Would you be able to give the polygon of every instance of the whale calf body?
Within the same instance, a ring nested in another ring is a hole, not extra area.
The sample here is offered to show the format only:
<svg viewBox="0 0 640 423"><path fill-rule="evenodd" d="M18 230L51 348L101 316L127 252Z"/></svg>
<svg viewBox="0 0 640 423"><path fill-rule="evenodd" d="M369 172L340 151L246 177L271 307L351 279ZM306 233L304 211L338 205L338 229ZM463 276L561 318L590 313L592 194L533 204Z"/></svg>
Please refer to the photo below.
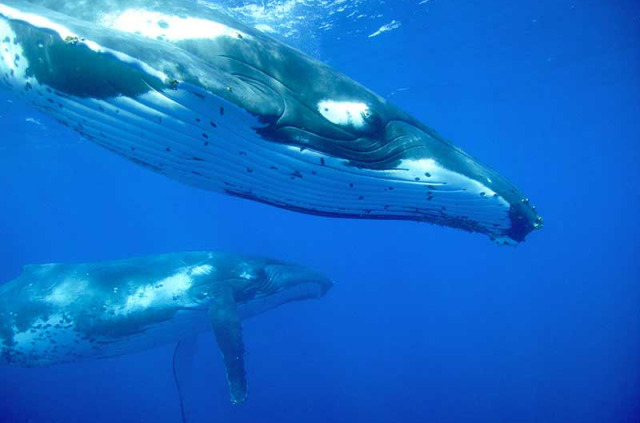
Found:
<svg viewBox="0 0 640 423"><path fill-rule="evenodd" d="M191 185L302 212L333 217L416 220L483 233L500 243L518 243L543 222L526 197L511 183L387 101L324 64L201 3L172 0L21 1L5 0L0 1L0 83L90 140L152 170Z"/></svg>
<svg viewBox="0 0 640 423"><path fill-rule="evenodd" d="M321 274L301 266L269 259L214 252L187 252L144 257L116 261L82 264L50 264L26 266L17 278L0 286L0 363L26 367L37 367L89 359L112 357L190 339L201 332L213 329L225 363L232 403L244 402L247 394L241 320L288 302L322 297L331 287L333 282ZM176 356L188 349L176 348Z"/></svg>

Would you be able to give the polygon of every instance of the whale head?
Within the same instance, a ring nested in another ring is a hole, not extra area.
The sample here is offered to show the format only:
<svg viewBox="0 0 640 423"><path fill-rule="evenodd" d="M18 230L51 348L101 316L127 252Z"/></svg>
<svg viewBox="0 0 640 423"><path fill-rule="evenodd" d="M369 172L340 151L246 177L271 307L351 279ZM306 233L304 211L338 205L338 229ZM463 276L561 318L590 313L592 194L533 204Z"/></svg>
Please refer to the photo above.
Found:
<svg viewBox="0 0 640 423"><path fill-rule="evenodd" d="M523 241L530 232L543 226L543 221L529 201L517 187L495 171L479 162L423 124L352 81L346 79L334 81L336 98L305 99L305 106L296 119L287 119L286 115L269 127L261 130L266 138L298 147L298 160L309 163L309 157L315 156L319 164L317 172L327 176L314 201L320 205L320 197L331 198L335 207L331 210L317 208L312 210L318 214L348 217L422 221L485 234L500 244L516 244ZM289 208L300 208L291 204Z"/></svg>
<svg viewBox="0 0 640 423"><path fill-rule="evenodd" d="M323 297L333 285L333 281L323 274L303 266L281 262L277 262L267 265L264 270L265 276L265 282L260 288L260 292L264 295L272 295L283 294L292 299L311 299Z"/></svg>
<svg viewBox="0 0 640 423"><path fill-rule="evenodd" d="M239 281L236 286L236 293L240 307L240 312L244 318L250 317L289 302L320 298L326 294L334 284L332 280L323 274L307 267L285 262L268 259L256 258L249 267L244 267L236 270Z"/></svg>

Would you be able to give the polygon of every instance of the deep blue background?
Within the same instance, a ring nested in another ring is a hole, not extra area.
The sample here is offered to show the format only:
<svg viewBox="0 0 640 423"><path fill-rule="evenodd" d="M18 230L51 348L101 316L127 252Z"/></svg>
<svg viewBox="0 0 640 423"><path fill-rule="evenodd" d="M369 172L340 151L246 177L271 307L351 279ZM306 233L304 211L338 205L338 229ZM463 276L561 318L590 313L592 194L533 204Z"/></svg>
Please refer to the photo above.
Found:
<svg viewBox="0 0 640 423"><path fill-rule="evenodd" d="M91 261L193 249L221 249L293 260L325 271L337 281L335 288L321 301L290 304L245 323L251 393L247 405L230 407L221 361L210 334L202 335L196 365L197 421L234 422L640 422L640 146L640 4L636 1L456 1L434 0L417 7L418 0L368 4L383 9L386 18L369 24L345 19L321 37L316 55L392 100L518 184L542 213L547 225L515 249L495 246L483 236L418 223L338 220L302 215L190 188L145 170L78 138L46 117L0 94L0 281L15 278L24 264L57 261ZM8 422L179 422L179 411L171 375L171 347L113 359L40 369L0 368L0 420ZM366 37L392 18L403 22L402 28L373 38ZM40 120L40 125L25 121L28 116Z"/></svg>

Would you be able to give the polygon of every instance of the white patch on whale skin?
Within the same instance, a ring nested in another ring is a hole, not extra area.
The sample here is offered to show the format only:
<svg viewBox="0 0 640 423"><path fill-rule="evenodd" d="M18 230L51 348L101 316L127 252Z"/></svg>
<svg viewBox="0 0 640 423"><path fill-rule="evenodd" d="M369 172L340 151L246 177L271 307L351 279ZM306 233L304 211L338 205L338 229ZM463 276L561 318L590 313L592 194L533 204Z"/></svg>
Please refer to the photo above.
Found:
<svg viewBox="0 0 640 423"><path fill-rule="evenodd" d="M510 203L482 183L464 175L442 167L434 159L420 159L418 160L402 160L395 170L385 171L395 177L399 176L403 179L430 187L429 196L429 202L435 210L445 206L447 215L454 217L461 217L479 221L485 221L492 215L493 224L507 228L511 226L509 218ZM504 213L495 213L495 209L500 209Z"/></svg>
<svg viewBox="0 0 640 423"><path fill-rule="evenodd" d="M122 62L136 67L146 73L157 78L162 81L166 81L170 79L165 73L149 66L148 64L118 51L103 47L96 43L91 41L86 40L81 43L97 53L106 53L110 54Z"/></svg>
<svg viewBox="0 0 640 423"><path fill-rule="evenodd" d="M370 114L369 108L365 103L357 102L326 100L322 100L318 102L317 107L318 112L326 119L336 125L345 126L351 126L357 129L361 129L367 125L366 119Z"/></svg>
<svg viewBox="0 0 640 423"><path fill-rule="evenodd" d="M86 280L71 278L67 278L53 289L50 294L44 297L44 301L56 306L63 307L70 305L83 295L88 285Z"/></svg>
<svg viewBox="0 0 640 423"><path fill-rule="evenodd" d="M250 271L245 270L238 276L241 278L247 280L252 280L256 278L256 276Z"/></svg>
<svg viewBox="0 0 640 423"><path fill-rule="evenodd" d="M459 189L466 191L471 194L476 194L481 196L492 197L496 194L494 191L477 181L469 178L459 173L447 169L438 165L434 159L420 159L418 160L402 160L397 167L407 173L407 177L411 180L418 178L435 185L451 185ZM510 205L503 199L499 197L506 207Z"/></svg>
<svg viewBox="0 0 640 423"><path fill-rule="evenodd" d="M0 74L8 74L13 72L13 77L23 83L26 78L26 71L28 64L21 46L13 42L16 36L6 20L0 19ZM4 40L8 40L8 42L4 42ZM19 61L15 59L19 57Z"/></svg>
<svg viewBox="0 0 640 423"><path fill-rule="evenodd" d="M124 305L114 310L116 314L127 314L139 311L143 311L151 307L158 308L174 304L176 300L187 292L192 285L193 281L190 275L194 268L187 268L180 272L154 283L137 288L135 292L127 297Z"/></svg>
<svg viewBox="0 0 640 423"><path fill-rule="evenodd" d="M111 14L103 16L101 23L106 27L130 33L138 34L148 38L175 41L194 39L210 39L221 37L243 38L249 35L214 21L199 18L174 16L142 9L129 9L117 15Z"/></svg>
<svg viewBox="0 0 640 423"><path fill-rule="evenodd" d="M194 266L190 271L191 275L196 276L206 275L210 275L215 269L213 266L209 265L201 265L197 266Z"/></svg>

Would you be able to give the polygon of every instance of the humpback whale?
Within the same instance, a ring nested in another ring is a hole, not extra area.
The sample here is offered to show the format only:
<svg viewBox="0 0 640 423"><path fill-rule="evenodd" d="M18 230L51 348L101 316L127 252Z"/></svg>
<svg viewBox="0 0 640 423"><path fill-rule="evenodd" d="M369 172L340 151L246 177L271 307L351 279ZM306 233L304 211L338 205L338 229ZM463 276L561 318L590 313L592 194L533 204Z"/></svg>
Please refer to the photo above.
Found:
<svg viewBox="0 0 640 423"><path fill-rule="evenodd" d="M0 363L26 367L46 366L86 359L111 357L138 351L169 343L178 343L174 356L174 372L178 389L192 351L193 338L198 334L212 328L225 364L230 394L233 404L245 401L247 394L241 320L263 312L287 302L321 297L332 287L332 281L321 274L301 266L264 258L257 258L217 252L185 252L86 264L50 264L26 266L17 278L0 286Z"/></svg>
<svg viewBox="0 0 640 423"><path fill-rule="evenodd" d="M499 243L518 244L534 229L542 227L542 219L520 190L495 171L483 165L425 125L356 82L311 57L198 2L171 0L31 0L0 0L0 83L86 138L142 166L191 185L310 214L339 217L422 221L482 233Z"/></svg>

